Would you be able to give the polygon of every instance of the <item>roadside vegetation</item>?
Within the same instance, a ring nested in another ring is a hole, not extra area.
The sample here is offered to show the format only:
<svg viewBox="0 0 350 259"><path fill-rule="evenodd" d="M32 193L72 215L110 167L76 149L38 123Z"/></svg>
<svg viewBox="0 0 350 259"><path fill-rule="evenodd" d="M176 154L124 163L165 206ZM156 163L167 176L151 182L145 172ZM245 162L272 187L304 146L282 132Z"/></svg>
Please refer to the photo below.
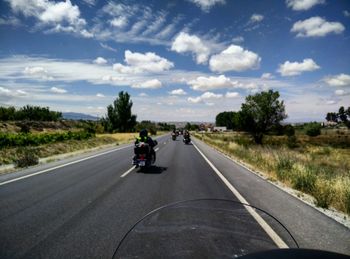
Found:
<svg viewBox="0 0 350 259"><path fill-rule="evenodd" d="M338 113L328 113L326 119L331 126L326 126L316 122L307 123L294 126L280 123L288 116L284 113L284 102L278 100L279 96L278 92L268 91L249 96L239 112L222 112L216 116L216 126L226 126L232 132L210 132L194 133L195 136L224 153L246 164L251 168L262 173L269 179L273 181L278 180L295 189L313 196L316 205L323 208L333 207L350 215L350 132L349 128L350 108L341 107Z"/></svg>

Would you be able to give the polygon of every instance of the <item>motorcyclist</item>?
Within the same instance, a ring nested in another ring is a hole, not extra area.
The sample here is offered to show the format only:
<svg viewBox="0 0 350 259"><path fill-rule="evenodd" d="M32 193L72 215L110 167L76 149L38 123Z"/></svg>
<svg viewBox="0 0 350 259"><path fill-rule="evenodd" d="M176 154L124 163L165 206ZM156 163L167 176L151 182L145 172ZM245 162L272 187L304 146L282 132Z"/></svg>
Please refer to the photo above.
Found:
<svg viewBox="0 0 350 259"><path fill-rule="evenodd" d="M151 137L148 136L148 131L146 129L142 129L139 134L139 137L136 138L135 145L135 147L138 143L143 142L148 144L150 148L150 155L153 156L155 162L156 158L156 154L153 148L157 145L156 144ZM133 160L135 161L137 157L135 155Z"/></svg>
<svg viewBox="0 0 350 259"><path fill-rule="evenodd" d="M189 139L190 138L190 134L188 130L185 130L184 135L183 133L184 138L188 138Z"/></svg>

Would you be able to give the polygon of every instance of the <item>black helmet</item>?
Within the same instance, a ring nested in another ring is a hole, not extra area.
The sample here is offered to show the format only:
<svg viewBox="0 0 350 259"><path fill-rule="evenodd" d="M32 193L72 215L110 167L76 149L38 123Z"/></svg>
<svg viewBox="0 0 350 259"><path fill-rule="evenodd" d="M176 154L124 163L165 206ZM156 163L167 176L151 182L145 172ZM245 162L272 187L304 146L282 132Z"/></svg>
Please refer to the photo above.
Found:
<svg viewBox="0 0 350 259"><path fill-rule="evenodd" d="M142 129L139 134L140 137L147 137L148 133L149 132L145 129Z"/></svg>

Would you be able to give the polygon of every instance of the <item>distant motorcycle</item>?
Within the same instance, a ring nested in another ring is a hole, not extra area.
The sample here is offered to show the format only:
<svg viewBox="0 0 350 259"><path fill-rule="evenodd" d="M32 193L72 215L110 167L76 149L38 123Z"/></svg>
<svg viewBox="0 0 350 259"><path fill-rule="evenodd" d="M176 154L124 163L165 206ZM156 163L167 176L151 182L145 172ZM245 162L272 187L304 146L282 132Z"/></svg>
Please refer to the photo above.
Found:
<svg viewBox="0 0 350 259"><path fill-rule="evenodd" d="M133 160L133 164L137 166L136 167L146 168L154 164L155 162L155 151L150 147L148 143L143 142L139 142L139 143L135 145L134 151L135 155ZM156 140L154 140L155 145L157 145L158 144Z"/></svg>
<svg viewBox="0 0 350 259"><path fill-rule="evenodd" d="M184 136L183 141L185 144L190 144L191 142L191 140L190 136Z"/></svg>
<svg viewBox="0 0 350 259"><path fill-rule="evenodd" d="M171 136L172 136L172 140L175 141L177 136L176 133L172 133Z"/></svg>

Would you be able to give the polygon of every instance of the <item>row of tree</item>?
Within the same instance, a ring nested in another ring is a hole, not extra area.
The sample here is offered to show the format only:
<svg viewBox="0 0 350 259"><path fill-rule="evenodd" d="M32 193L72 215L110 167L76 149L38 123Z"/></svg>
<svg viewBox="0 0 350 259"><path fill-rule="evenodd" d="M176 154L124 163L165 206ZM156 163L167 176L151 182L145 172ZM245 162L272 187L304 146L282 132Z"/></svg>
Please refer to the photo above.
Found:
<svg viewBox="0 0 350 259"><path fill-rule="evenodd" d="M253 137L256 143L261 144L264 134L277 127L281 127L280 122L284 120L287 116L285 112L285 107L284 102L279 100L280 95L278 91L268 90L270 91L265 91L252 95L247 96L239 111L235 112L225 112L219 113L216 117L216 126L225 126L229 129L245 131L250 133Z"/></svg>
<svg viewBox="0 0 350 259"><path fill-rule="evenodd" d="M47 107L33 106L27 105L23 107L18 109L12 106L10 107L0 107L0 121L16 121L21 120L42 121L56 121L62 119L62 113L60 112L52 111Z"/></svg>
<svg viewBox="0 0 350 259"><path fill-rule="evenodd" d="M327 113L326 118L327 121L330 122L337 122L335 123L341 122L345 124L349 129L350 127L350 108L349 106L346 110L342 105L337 112L331 112Z"/></svg>

